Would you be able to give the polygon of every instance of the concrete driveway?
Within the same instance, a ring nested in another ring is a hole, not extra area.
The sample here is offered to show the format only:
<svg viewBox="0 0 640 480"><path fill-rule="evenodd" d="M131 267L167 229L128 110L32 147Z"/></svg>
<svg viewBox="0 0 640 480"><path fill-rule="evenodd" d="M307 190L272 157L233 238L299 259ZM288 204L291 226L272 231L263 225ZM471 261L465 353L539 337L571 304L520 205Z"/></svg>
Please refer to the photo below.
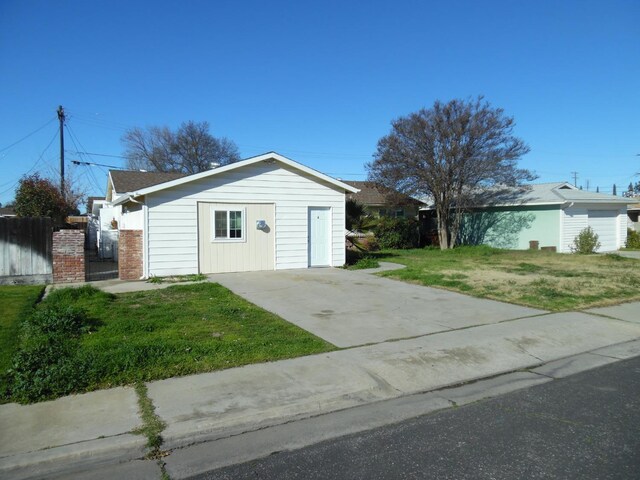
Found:
<svg viewBox="0 0 640 480"><path fill-rule="evenodd" d="M407 338L538 315L547 312L489 300L479 299L448 291L415 285L375 276L365 272L327 268L318 269L254 272L210 275L210 279L223 285L239 295L339 347L349 347Z"/></svg>

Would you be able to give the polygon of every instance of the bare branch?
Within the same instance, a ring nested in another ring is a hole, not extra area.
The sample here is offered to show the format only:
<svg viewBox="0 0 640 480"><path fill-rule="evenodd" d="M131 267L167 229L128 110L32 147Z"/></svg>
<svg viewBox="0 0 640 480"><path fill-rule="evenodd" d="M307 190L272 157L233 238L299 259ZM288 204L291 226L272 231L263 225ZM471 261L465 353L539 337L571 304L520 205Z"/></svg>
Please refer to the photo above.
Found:
<svg viewBox="0 0 640 480"><path fill-rule="evenodd" d="M455 99L447 103L436 101L430 109L423 109L393 121L391 133L380 139L373 161L367 165L370 180L410 195L433 197L437 217L441 249L455 246L462 214L474 202L489 202L493 196L505 195L505 190L495 186L508 187L512 193L515 187L535 177L530 171L516 167L518 160L529 151L529 147L520 139L513 135L514 119L504 115L503 109L491 107L481 96L473 100L463 100Z"/></svg>

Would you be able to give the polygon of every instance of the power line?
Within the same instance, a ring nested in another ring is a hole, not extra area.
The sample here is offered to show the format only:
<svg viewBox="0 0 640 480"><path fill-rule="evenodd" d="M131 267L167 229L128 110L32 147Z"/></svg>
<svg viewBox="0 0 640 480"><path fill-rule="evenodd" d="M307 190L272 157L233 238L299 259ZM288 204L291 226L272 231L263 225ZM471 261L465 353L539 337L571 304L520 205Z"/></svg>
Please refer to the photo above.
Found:
<svg viewBox="0 0 640 480"><path fill-rule="evenodd" d="M2 152L9 149L14 146L30 137L43 129L57 119L54 117L47 122L43 125L25 136L13 143L1 149L0 148L0 152Z"/></svg>
<svg viewBox="0 0 640 480"><path fill-rule="evenodd" d="M22 176L26 176L27 175L34 170L39 163L58 135L58 132L56 128L56 132L50 141L47 145L31 168L25 172ZM12 186L6 189L0 193L0 195L4 194L15 188L21 180L19 179L14 182Z"/></svg>
<svg viewBox="0 0 640 480"><path fill-rule="evenodd" d="M128 158L120 155L106 154L97 153L82 151L75 151L67 150L68 153L72 153L81 155L85 155L98 156L104 157L119 158L125 159Z"/></svg>
<svg viewBox="0 0 640 480"><path fill-rule="evenodd" d="M87 162L75 160L72 160L72 163L76 165L96 166L101 167L112 168L120 170L126 170L126 168L112 165L102 164L97 163L93 162Z"/></svg>

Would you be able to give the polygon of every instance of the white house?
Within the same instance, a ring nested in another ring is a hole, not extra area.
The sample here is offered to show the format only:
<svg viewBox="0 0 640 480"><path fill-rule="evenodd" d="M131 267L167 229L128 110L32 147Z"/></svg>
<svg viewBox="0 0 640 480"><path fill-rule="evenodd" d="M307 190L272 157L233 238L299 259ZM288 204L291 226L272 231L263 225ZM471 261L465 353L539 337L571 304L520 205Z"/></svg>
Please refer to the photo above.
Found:
<svg viewBox="0 0 640 480"><path fill-rule="evenodd" d="M119 246L120 278L130 279L183 274L232 272L334 266L345 264L344 230L345 226L345 194L357 192L355 188L276 153L271 152L218 168L191 175L112 171L109 178L107 197L111 209L121 209L116 219L120 233Z"/></svg>

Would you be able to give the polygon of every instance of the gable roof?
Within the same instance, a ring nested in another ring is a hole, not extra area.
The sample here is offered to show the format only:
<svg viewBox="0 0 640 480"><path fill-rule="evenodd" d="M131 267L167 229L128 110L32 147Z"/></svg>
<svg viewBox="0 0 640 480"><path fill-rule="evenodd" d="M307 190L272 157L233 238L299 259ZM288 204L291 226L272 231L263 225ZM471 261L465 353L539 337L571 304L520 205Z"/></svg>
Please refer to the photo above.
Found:
<svg viewBox="0 0 640 480"><path fill-rule="evenodd" d="M627 204L635 202L623 197L581 190L567 182L555 182L553 183L532 184L529 190L520 195L519 202L524 205L544 205L563 204L568 202L581 203L606 203Z"/></svg>
<svg viewBox="0 0 640 480"><path fill-rule="evenodd" d="M113 205L120 205L135 197L138 197L201 179L215 176L227 172L239 169L260 162L279 162L286 165L303 172L313 177L326 182L339 188L347 192L356 193L358 189L334 178L312 169L281 155L273 152L263 154L220 167L191 175L177 174L158 174L161 175L174 175L174 177L157 183L128 190L122 190L114 189L119 193L126 193L125 195L121 195L113 201ZM136 173L140 174L159 173L157 172L123 172L126 173ZM113 170L110 174L113 182L113 173L119 173ZM132 180L127 186L136 186ZM156 177L148 181L157 181L160 177Z"/></svg>
<svg viewBox="0 0 640 480"><path fill-rule="evenodd" d="M346 183L358 189L360 192L348 194L348 198L354 200L359 203L366 206L402 205L423 205L425 203L406 195L387 188L373 182L365 181L347 181Z"/></svg>
<svg viewBox="0 0 640 480"><path fill-rule="evenodd" d="M595 204L605 204L628 205L636 202L623 197L581 190L567 182L552 182L550 183L531 184L510 188L494 188L494 197L482 204L477 204L472 208L501 207L528 206L563 205L572 203ZM431 198L428 207L421 208L421 210L434 210L434 204Z"/></svg>
<svg viewBox="0 0 640 480"><path fill-rule="evenodd" d="M173 172L150 172L140 171L118 170L111 170L109 173L114 191L120 194L131 192L187 176L183 173Z"/></svg>

